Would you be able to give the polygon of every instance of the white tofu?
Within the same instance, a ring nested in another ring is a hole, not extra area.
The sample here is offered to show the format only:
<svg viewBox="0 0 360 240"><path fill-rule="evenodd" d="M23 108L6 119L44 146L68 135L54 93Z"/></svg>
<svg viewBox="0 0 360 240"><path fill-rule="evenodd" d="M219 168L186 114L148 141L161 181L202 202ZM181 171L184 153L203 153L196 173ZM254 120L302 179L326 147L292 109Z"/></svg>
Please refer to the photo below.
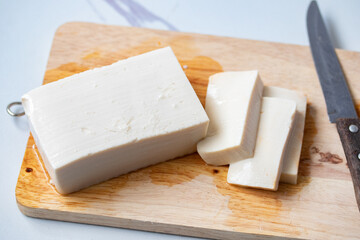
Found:
<svg viewBox="0 0 360 240"><path fill-rule="evenodd" d="M256 145L253 157L235 162L230 164L227 179L229 183L238 185L271 190L277 190L280 176L283 158L293 121L296 110L296 102L277 98L263 97L261 109L261 114L259 123L259 127L257 135Z"/></svg>
<svg viewBox="0 0 360 240"><path fill-rule="evenodd" d="M253 155L260 112L261 99L263 90L263 85L257 71L246 71L242 72L228 72L218 73L210 77L207 92L205 109L209 117L210 121L207 137L197 144L197 151L206 163L214 165L226 165L232 162L249 157Z"/></svg>
<svg viewBox="0 0 360 240"><path fill-rule="evenodd" d="M301 151L303 139L305 120L306 112L306 106L307 102L306 97L302 94L298 92L286 89L275 87L265 86L263 94L264 97L274 97L292 100L296 102L296 112L294 120L294 124L285 154L283 162L283 166L280 178L280 182L295 184L297 183L298 171Z"/></svg>
<svg viewBox="0 0 360 240"><path fill-rule="evenodd" d="M30 123L31 130L47 170L57 190L63 194L69 193L137 169L195 152L197 142L206 135L209 120L198 98L180 66L170 47L168 47L116 62L112 65L87 71L40 87L31 91L23 96L22 101Z"/></svg>

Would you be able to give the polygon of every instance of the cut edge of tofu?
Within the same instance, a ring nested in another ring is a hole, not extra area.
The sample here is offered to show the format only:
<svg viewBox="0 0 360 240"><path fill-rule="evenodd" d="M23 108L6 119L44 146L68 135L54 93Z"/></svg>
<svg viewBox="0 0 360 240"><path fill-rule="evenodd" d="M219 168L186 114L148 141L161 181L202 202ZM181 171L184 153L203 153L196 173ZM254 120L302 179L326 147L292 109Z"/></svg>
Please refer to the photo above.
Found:
<svg viewBox="0 0 360 240"><path fill-rule="evenodd" d="M258 114L255 118L256 112L260 113L261 104L261 100L264 86L257 69L250 71L243 71L246 72L250 72L256 74L255 83L253 88L251 94L248 111L245 122L246 122L242 136L240 136L238 144L227 148L219 149L212 151L207 152L202 149L204 144L206 143L206 138L199 142L197 146L197 150L202 159L208 164L216 166L223 165L227 165L240 159L244 159L249 157L253 155L254 150L256 141L256 137L257 133L260 114ZM217 73L211 76L209 83L211 83L211 80L216 76L226 73L236 73L236 71L231 72ZM248 126L249 122L254 120L256 123L256 127L253 129ZM252 151L245 151L250 148ZM257 101L257 96L259 96L259 101ZM244 146L245 143L250 146ZM252 108L250 106L256 106ZM228 154L228 157L224 156ZM206 136L209 137L214 137L212 136Z"/></svg>
<svg viewBox="0 0 360 240"><path fill-rule="evenodd" d="M251 185L247 184L240 184L235 181L237 180L232 179L229 174L230 172L230 167L227 177L227 182L231 184L239 186L246 187L261 189L275 191L277 191L281 173L282 171L283 161L285 154L285 150L284 150L280 156L279 165L276 178L275 177L274 182L267 184L262 184L262 185L257 182L256 183ZM296 105L295 101L290 100L281 98L269 97L263 97L263 99L276 99L291 103L292 107L291 105L292 110L291 112L290 121L291 121L288 129L286 138L284 141L284 147L282 148L287 149L287 145L289 141L292 129L294 125L294 119L296 111ZM252 158L240 160L237 162L247 161L251 161L255 156L252 157ZM261 121L261 115L260 118L259 125ZM256 145L255 147L255 152L256 150ZM257 138L259 137L258 135ZM230 166L231 168L231 163Z"/></svg>
<svg viewBox="0 0 360 240"><path fill-rule="evenodd" d="M299 164L303 140L304 131L306 114L307 103L307 99L305 95L300 92L293 90L272 86L264 86L263 97L273 97L285 99L292 100L296 102L296 114L295 114L293 126L287 148L286 147L282 170L280 178L280 182L292 184L297 184ZM297 139L301 139L299 144L297 143L294 147L297 149L295 150L291 147L293 141ZM287 164L288 161L291 161L292 158L296 162L296 166Z"/></svg>

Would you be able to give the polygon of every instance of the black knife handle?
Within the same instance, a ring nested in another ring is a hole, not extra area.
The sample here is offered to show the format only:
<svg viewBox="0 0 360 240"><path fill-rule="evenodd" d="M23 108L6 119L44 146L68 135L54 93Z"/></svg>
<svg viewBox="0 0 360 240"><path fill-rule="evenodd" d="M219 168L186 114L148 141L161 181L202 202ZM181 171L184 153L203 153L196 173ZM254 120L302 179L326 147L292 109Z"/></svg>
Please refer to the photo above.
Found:
<svg viewBox="0 0 360 240"><path fill-rule="evenodd" d="M344 151L346 156L347 162L351 175L355 192L355 195L359 210L360 212L360 119L352 119L344 118L342 119L338 119L336 122L337 129L341 140Z"/></svg>

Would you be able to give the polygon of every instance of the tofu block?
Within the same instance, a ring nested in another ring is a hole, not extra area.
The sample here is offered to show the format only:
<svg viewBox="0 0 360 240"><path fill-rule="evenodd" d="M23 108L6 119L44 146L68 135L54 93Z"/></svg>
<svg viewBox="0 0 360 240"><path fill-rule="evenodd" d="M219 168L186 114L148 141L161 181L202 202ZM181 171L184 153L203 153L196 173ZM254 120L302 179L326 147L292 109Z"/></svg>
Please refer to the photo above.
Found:
<svg viewBox="0 0 360 240"><path fill-rule="evenodd" d="M280 178L280 182L295 184L297 183L298 171L301 151L303 139L306 111L306 107L307 103L306 97L302 94L296 91L275 87L265 86L263 94L264 97L274 97L286 99L291 100L296 102L296 112L294 120L294 124L288 144L287 148L286 148L283 162L283 166Z"/></svg>
<svg viewBox="0 0 360 240"><path fill-rule="evenodd" d="M195 152L197 142L206 136L209 120L200 102L171 49L168 47L119 61L111 65L91 70L36 88L23 96L22 101L26 114L29 120L31 130L47 170L58 192L67 194L114 177L151 165L164 161Z"/></svg>
<svg viewBox="0 0 360 240"><path fill-rule="evenodd" d="M226 165L239 160L253 156L260 112L261 99L263 90L263 85L261 80L257 71L245 71L243 72L226 72L214 74L210 77L207 92L205 109L209 117L210 121L208 133L206 138L198 143L197 150L200 155L205 162L212 165Z"/></svg>
<svg viewBox="0 0 360 240"><path fill-rule="evenodd" d="M278 98L263 97L261 109L261 114L259 123L259 127L257 135L256 145L253 157L235 162L230 164L227 179L229 183L238 185L271 190L277 190L285 151L287 143L293 123L296 110L296 102Z"/></svg>

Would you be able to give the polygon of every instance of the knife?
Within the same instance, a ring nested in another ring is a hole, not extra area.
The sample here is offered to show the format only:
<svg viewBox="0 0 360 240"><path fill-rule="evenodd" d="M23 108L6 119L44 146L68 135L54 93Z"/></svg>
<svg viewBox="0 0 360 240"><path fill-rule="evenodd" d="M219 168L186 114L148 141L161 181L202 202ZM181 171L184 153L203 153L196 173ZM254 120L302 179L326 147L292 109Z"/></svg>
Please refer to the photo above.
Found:
<svg viewBox="0 0 360 240"><path fill-rule="evenodd" d="M348 166L352 177L356 200L360 212L360 120L357 115L346 80L339 61L332 45L323 20L318 6L316 1L312 1L309 6L307 14L307 27L312 55L320 82L324 97L326 102L327 112L331 123L336 123L337 130L340 137L347 161Z"/></svg>

